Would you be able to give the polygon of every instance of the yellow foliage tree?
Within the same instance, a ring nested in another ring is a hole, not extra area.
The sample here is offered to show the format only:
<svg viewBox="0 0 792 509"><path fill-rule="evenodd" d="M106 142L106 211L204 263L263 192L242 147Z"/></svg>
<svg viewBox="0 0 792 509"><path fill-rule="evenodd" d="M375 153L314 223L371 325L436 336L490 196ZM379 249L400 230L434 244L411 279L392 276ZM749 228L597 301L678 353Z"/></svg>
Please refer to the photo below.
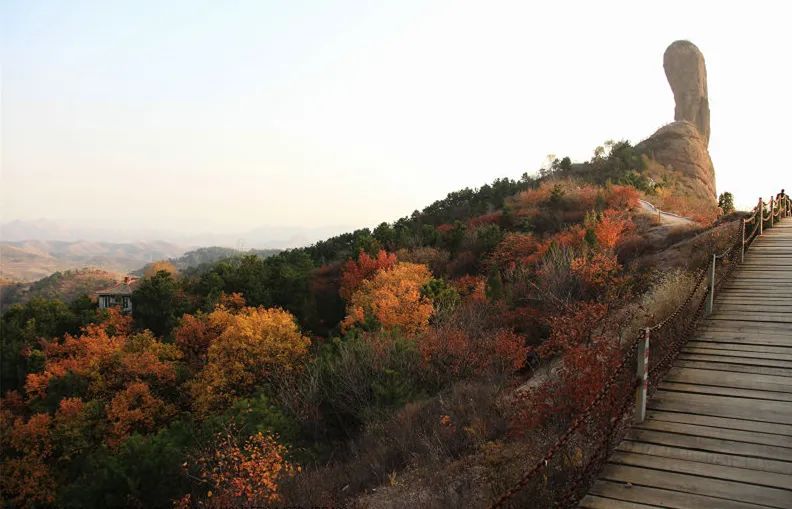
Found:
<svg viewBox="0 0 792 509"><path fill-rule="evenodd" d="M252 392L256 386L266 382L276 381L281 377L300 368L310 346L310 339L302 335L294 318L289 312L275 308L271 309L246 307L237 314L230 314L223 310L211 317L227 324L220 335L209 344L207 354L207 363L190 385L196 411L203 413L227 405L235 398Z"/></svg>
<svg viewBox="0 0 792 509"><path fill-rule="evenodd" d="M364 280L351 297L347 309L347 316L341 326L347 330L358 324L364 324L373 319L385 329L397 329L407 335L414 336L426 330L433 311L433 305L427 297L421 294L421 288L432 278L431 273L425 265L412 263L397 263L393 268L378 271L370 280Z"/></svg>
<svg viewBox="0 0 792 509"><path fill-rule="evenodd" d="M178 272L178 270L173 263L166 260L161 260L150 263L144 267L144 277L149 278L154 276L160 271L165 271L175 276Z"/></svg>

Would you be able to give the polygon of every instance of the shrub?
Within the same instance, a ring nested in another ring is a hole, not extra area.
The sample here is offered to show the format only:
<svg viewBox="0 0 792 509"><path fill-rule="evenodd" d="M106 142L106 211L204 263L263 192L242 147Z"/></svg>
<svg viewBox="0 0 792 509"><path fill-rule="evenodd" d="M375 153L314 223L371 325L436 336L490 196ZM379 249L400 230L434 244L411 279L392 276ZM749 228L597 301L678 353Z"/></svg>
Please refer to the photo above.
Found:
<svg viewBox="0 0 792 509"><path fill-rule="evenodd" d="M238 314L228 316L228 324L221 334L209 345L206 365L189 385L194 401L194 410L204 415L212 409L226 407L234 398L249 394L258 386L264 383L277 382L290 373L300 370L311 341L301 333L292 314L280 309L259 308L245 308Z"/></svg>
<svg viewBox="0 0 792 509"><path fill-rule="evenodd" d="M377 487L392 480L403 468L412 467L418 469L447 468L448 462L473 452L505 434L507 427L506 417L498 399L500 386L489 382L466 382L457 384L431 399L409 403L391 415L371 423L363 434L351 444L345 457L330 464L307 469L284 486L285 503L308 505L344 505L368 488Z"/></svg>
<svg viewBox="0 0 792 509"><path fill-rule="evenodd" d="M420 291L431 279L431 273L425 265L406 263L398 263L390 269L378 271L371 280L363 280L360 286L351 296L347 310L347 316L342 323L342 328L347 330L357 325L367 328L380 327L386 330L398 330L409 336L413 336L425 330L433 311L432 302Z"/></svg>
<svg viewBox="0 0 792 509"><path fill-rule="evenodd" d="M318 437L329 434L331 438L348 437L360 428L366 421L413 399L421 392L422 366L420 354L414 342L395 334L375 333L371 334L352 334L343 339L336 339L323 346L317 356L309 365L304 373L282 388L279 395L285 407L302 420L308 432Z"/></svg>
<svg viewBox="0 0 792 509"><path fill-rule="evenodd" d="M240 443L233 432L217 433L212 447L199 453L190 467L196 472L191 476L202 481L199 489L200 495L186 494L175 506L186 508L196 506L217 508L250 505L269 505L281 502L280 485L284 479L294 476L299 469L286 460L287 449L277 441L277 437L259 432L248 437L245 441Z"/></svg>

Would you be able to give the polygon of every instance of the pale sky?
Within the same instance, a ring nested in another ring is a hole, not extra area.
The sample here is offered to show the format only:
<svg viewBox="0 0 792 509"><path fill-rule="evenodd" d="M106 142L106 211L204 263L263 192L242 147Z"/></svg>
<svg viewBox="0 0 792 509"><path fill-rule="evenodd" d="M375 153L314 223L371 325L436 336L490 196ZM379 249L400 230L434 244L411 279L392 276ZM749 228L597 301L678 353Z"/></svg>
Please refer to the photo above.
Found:
<svg viewBox="0 0 792 509"><path fill-rule="evenodd" d="M64 1L4 1L0 4L2 155L1 220L48 218L67 224L105 228L151 228L183 232L240 232L264 225L295 227L364 227L396 219L466 186L477 187L498 177L536 171L549 153L585 161L606 138L640 141L673 118L673 98L662 68L663 49L675 39L690 39L703 51L708 69L712 131L710 151L716 169L718 190L734 192L737 204L746 207L782 186L791 187L788 119L792 118L789 14L783 2L584 2L340 1L336 2Z"/></svg>

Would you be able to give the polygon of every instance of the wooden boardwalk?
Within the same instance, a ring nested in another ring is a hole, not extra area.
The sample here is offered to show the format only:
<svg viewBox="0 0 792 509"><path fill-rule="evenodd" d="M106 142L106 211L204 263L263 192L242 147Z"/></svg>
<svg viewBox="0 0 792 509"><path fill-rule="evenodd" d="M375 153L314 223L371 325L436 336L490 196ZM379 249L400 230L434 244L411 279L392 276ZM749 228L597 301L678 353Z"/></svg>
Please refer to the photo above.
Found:
<svg viewBox="0 0 792 509"><path fill-rule="evenodd" d="M715 310L685 347L648 405L646 421L633 426L606 465L580 507L593 509L664 508L728 509L747 508L792 508L792 218L787 218L758 239L746 255L745 261L717 297Z"/></svg>

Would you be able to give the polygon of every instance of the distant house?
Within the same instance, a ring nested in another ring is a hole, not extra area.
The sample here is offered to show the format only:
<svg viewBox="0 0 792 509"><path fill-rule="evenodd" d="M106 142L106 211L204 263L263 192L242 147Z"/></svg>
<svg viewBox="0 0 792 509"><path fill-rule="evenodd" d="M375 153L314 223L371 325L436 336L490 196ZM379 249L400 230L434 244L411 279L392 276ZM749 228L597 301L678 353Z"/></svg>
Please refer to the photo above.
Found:
<svg viewBox="0 0 792 509"><path fill-rule="evenodd" d="M115 306L119 306L123 312L132 312L132 303L131 296L137 283L137 279L127 276L123 282L111 288L100 290L96 292L99 308L106 308Z"/></svg>

